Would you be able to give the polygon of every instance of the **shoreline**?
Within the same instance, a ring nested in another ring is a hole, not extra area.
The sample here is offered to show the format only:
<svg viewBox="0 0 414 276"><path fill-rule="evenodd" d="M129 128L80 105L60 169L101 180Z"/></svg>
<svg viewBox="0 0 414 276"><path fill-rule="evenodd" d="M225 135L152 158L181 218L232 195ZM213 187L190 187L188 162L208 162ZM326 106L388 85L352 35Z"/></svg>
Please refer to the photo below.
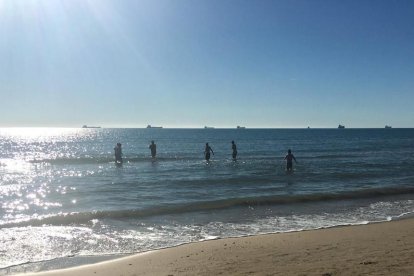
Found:
<svg viewBox="0 0 414 276"><path fill-rule="evenodd" d="M226 238L190 243L168 248L145 252L97 263L57 270L34 273L18 274L23 275L51 276L56 275L169 275L243 275L247 274L256 275L296 275L300 274L321 275L353 275L357 274L374 275L402 275L411 273L414 265L411 261L414 257L414 238L412 234L414 229L414 218L406 218L393 221L347 226L339 226L322 229L251 236L236 238Z"/></svg>

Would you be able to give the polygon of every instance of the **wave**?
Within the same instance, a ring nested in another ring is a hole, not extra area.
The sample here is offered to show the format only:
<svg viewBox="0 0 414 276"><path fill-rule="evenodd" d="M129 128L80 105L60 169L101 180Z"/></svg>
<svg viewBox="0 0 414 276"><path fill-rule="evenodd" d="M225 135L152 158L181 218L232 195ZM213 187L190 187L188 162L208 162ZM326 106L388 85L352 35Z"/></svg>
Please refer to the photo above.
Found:
<svg viewBox="0 0 414 276"><path fill-rule="evenodd" d="M102 164L107 164L114 163L115 161L113 156L100 156L98 157L94 156L88 157L58 158L50 158L29 160L28 162L34 164L61 165L79 165ZM132 155L130 156L123 156L123 163L144 163L156 161L157 162L188 162L193 163L200 162L204 162L204 156L200 155L199 156L195 155L169 156L160 156L153 159L149 156L137 156ZM272 156L249 156L238 160L241 162L255 162L259 161L263 163L269 162L274 163L277 159ZM230 162L233 165L233 161L230 155L226 156L216 157L211 161L214 163L226 163Z"/></svg>
<svg viewBox="0 0 414 276"><path fill-rule="evenodd" d="M319 159L323 160L330 159L348 159L361 158L361 156L360 155L352 154L325 154L321 155L305 156L301 156L300 159L308 159L312 160L314 159L318 160Z"/></svg>
<svg viewBox="0 0 414 276"><path fill-rule="evenodd" d="M253 207L271 205L294 204L300 203L348 200L357 199L364 199L400 195L414 194L414 187L401 187L397 188L368 189L338 193L331 193L309 194L288 196L284 195L258 197L234 198L220 200L195 202L184 204L173 204L153 207L145 209L127 210L101 211L62 214L47 216L39 218L22 221L7 222L0 225L1 228L25 227L30 226L55 225L75 225L91 223L92 220L113 219L135 219L156 216L180 214L225 209L237 207Z"/></svg>
<svg viewBox="0 0 414 276"><path fill-rule="evenodd" d="M29 160L29 163L38 164L64 165L80 165L95 164L99 164L114 163L114 156L103 156L101 157L90 157L68 158L42 159ZM129 163L148 162L153 160L150 156L137 157L139 156L133 156L129 157L123 157L124 163ZM200 158L176 157L158 157L154 160L161 161L171 161L196 160L200 160Z"/></svg>

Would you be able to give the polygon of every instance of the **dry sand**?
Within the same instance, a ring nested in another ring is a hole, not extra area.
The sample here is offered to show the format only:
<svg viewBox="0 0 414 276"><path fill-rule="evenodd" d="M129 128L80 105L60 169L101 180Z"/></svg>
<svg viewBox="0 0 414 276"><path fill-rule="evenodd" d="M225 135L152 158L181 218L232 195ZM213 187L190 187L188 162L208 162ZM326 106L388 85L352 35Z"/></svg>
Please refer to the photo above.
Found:
<svg viewBox="0 0 414 276"><path fill-rule="evenodd" d="M78 276L87 275L106 275L110 276L123 275L222 275L368 275L414 275L414 218L397 221L357 226L349 226L318 230L287 233L262 235L249 237L224 239L195 243L141 254L96 264L61 270L29 275L74 275Z"/></svg>

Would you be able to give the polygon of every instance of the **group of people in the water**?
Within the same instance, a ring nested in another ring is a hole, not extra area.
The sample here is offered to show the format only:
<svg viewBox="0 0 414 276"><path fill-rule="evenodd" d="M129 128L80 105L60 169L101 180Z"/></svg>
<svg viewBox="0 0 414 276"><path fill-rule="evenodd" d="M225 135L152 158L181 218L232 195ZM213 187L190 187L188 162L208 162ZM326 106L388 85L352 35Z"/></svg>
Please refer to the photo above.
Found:
<svg viewBox="0 0 414 276"><path fill-rule="evenodd" d="M210 144L206 143L205 150L204 152L206 161L209 161L211 156L210 153L211 152L214 156L214 151L212 149L209 145ZM232 157L235 162L237 158L237 147L234 141L232 141Z"/></svg>
<svg viewBox="0 0 414 276"><path fill-rule="evenodd" d="M114 148L115 157L115 161L117 164L121 164L123 163L122 154L122 144L118 142ZM151 150L151 155L153 159L156 157L156 145L154 141L151 141L151 143L149 146L150 152Z"/></svg>
<svg viewBox="0 0 414 276"><path fill-rule="evenodd" d="M286 159L286 170L289 172L293 171L293 160L297 163L296 159L292 153L290 148L287 154L284 159L285 161ZM114 149L115 155L115 161L118 165L123 163L122 156L122 147L121 143L117 143ZM211 154L215 155L213 150L210 146L209 143L206 143L204 153L206 162L210 162ZM233 161L236 161L238 152L237 151L237 147L234 141L231 141L232 147L232 155ZM154 141L151 141L151 145L150 143L149 148L150 149L152 158L155 159L156 157L156 145Z"/></svg>

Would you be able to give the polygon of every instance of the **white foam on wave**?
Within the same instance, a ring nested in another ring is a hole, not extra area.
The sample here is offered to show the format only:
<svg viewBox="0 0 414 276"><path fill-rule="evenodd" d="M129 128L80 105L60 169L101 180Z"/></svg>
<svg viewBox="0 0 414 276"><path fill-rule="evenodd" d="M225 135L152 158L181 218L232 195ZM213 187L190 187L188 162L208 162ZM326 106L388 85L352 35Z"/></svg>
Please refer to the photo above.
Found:
<svg viewBox="0 0 414 276"><path fill-rule="evenodd" d="M366 224L371 222L388 221L403 215L412 214L414 208L412 199L392 202L377 202L363 206L332 212L320 212L312 213L294 212L282 215L272 212L268 212L269 216L255 217L261 211L256 208L248 215L239 213L239 219L235 220L236 213L231 213L228 218L219 215L220 220L214 220L214 217L206 216L214 221L203 221L202 217L193 216L191 222L187 219L177 220L178 217L167 216L154 220L130 219L110 222L104 218L97 220L86 226L34 226L4 228L0 229L0 242L10 254L0 254L0 268L4 268L14 265L36 262L71 256L102 256L118 254L127 254L169 247L187 243L229 237L237 237L273 233L299 231L332 227L346 225Z"/></svg>

